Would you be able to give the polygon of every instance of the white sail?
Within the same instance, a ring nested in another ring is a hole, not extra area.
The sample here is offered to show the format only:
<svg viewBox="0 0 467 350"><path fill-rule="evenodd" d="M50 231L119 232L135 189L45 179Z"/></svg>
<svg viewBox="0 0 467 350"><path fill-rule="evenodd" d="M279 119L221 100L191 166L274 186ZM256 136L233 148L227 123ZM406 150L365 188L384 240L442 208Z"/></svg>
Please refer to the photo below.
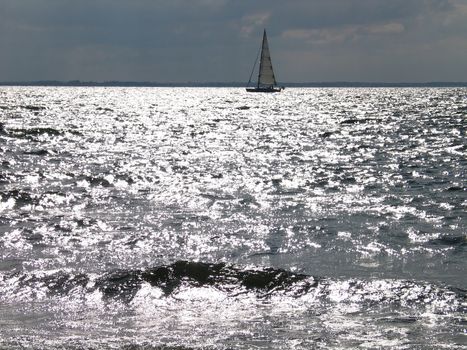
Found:
<svg viewBox="0 0 467 350"><path fill-rule="evenodd" d="M272 86L276 85L276 82L273 70L270 54L266 31L264 31L262 45L260 64L258 82L258 86Z"/></svg>

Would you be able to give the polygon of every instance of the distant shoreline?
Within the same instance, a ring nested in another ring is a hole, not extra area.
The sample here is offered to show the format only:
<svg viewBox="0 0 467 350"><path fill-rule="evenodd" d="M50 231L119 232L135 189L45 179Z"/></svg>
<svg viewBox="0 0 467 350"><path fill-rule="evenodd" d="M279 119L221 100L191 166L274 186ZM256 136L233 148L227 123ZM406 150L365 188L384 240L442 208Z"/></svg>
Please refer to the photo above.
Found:
<svg viewBox="0 0 467 350"><path fill-rule="evenodd" d="M175 82L142 82L120 81L110 81L100 82L72 80L74 81L61 81L45 80L43 81L17 82L0 82L0 86L28 86L73 87L245 87L247 83L233 82L183 82L179 83ZM394 83L380 82L307 82L303 83L281 83L277 85L288 87L467 87L467 82L425 82L421 83L409 82L398 82Z"/></svg>

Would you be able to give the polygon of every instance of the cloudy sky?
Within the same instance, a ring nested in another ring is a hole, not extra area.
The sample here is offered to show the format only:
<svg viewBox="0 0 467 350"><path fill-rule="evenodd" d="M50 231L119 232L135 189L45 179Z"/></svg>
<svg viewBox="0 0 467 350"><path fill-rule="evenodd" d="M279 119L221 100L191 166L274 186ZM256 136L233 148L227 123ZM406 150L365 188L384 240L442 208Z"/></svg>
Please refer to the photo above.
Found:
<svg viewBox="0 0 467 350"><path fill-rule="evenodd" d="M0 0L0 81L63 80L106 80L175 82L196 81L247 81L259 47L263 28L267 29L277 79L283 82L352 81L420 82L431 81L467 81L467 0L10 0Z"/></svg>

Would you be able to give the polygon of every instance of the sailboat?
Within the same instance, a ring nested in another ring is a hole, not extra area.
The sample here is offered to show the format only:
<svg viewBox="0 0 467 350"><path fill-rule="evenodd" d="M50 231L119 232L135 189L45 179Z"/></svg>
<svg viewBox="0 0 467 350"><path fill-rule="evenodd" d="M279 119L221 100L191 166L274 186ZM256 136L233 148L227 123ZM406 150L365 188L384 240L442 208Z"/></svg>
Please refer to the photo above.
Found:
<svg viewBox="0 0 467 350"><path fill-rule="evenodd" d="M284 87L278 87L275 77L272 65L266 31L264 30L261 49L261 55L260 62L257 85L256 87L249 87L256 65L258 58L256 58L247 86L246 91L251 92L280 92Z"/></svg>

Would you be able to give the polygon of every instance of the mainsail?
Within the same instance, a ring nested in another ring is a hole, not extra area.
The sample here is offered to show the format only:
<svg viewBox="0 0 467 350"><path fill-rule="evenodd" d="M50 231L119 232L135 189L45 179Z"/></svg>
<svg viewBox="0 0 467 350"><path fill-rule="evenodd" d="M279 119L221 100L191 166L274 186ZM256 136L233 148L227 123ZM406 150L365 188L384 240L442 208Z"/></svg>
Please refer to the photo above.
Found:
<svg viewBox="0 0 467 350"><path fill-rule="evenodd" d="M273 87L276 83L271 60L269 48L266 31L264 29L263 37L261 55L259 72L258 81L258 87Z"/></svg>

